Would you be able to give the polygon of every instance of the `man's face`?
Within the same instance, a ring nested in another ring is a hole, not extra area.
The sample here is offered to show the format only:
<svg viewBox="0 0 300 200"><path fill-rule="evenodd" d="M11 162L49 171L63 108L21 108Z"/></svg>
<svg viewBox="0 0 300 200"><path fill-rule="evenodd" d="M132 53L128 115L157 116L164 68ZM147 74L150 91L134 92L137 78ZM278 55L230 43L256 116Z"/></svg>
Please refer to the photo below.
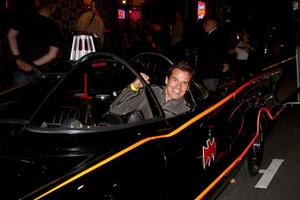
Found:
<svg viewBox="0 0 300 200"><path fill-rule="evenodd" d="M170 77L166 77L165 84L166 82L166 87L165 91L166 97L166 101L168 101L171 99L178 99L184 96L185 93L188 89L190 81L192 77L190 73L179 69L174 69L171 74Z"/></svg>
<svg viewBox="0 0 300 200"><path fill-rule="evenodd" d="M204 24L203 25L204 31L207 32L211 31L214 27L215 29L215 27L212 21L210 20L206 20Z"/></svg>

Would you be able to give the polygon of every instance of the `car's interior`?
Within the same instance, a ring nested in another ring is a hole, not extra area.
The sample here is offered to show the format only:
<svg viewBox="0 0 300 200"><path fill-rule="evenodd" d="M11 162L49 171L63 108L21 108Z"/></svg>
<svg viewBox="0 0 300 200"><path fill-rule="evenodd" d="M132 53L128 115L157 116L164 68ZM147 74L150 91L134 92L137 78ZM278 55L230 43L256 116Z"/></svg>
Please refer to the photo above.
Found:
<svg viewBox="0 0 300 200"><path fill-rule="evenodd" d="M49 97L44 103L41 108L32 121L32 125L42 128L85 128L109 126L144 120L143 114L139 109L121 116L113 113L108 112L111 104L122 91L127 86L136 78L136 74L131 71L122 63L118 62L113 59L104 58L98 58L82 64L82 65L76 68L73 73L65 77L65 80L59 85L55 89ZM157 63L151 65L149 58L145 60L139 57L132 63L137 70L147 72L155 82L155 84L164 84L166 70L159 69ZM190 88L185 97L188 105L193 109L207 98L208 94L204 87L198 81L192 81ZM148 104L153 106L151 108L153 117L161 117L161 113L157 109L158 105L152 105L156 102L152 102ZM147 94L148 101L153 101L151 94ZM161 75L157 76L158 71ZM144 55L142 57L148 57Z"/></svg>

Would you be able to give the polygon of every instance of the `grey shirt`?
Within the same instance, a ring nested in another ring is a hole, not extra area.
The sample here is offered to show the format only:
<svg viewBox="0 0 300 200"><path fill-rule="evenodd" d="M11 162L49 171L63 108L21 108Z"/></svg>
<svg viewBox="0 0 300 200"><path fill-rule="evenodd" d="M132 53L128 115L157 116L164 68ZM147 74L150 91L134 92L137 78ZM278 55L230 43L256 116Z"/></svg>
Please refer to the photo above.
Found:
<svg viewBox="0 0 300 200"><path fill-rule="evenodd" d="M130 86L126 87L113 103L110 108L110 112L120 115L124 115L135 110L140 110L143 114L145 119L153 118L153 115L146 96L144 88L137 91L132 91ZM155 86L151 86L152 89L165 114L166 118L169 118L182 113L189 111L191 109L186 104L184 98L176 99L172 99L166 102L165 100L164 89L163 87Z"/></svg>

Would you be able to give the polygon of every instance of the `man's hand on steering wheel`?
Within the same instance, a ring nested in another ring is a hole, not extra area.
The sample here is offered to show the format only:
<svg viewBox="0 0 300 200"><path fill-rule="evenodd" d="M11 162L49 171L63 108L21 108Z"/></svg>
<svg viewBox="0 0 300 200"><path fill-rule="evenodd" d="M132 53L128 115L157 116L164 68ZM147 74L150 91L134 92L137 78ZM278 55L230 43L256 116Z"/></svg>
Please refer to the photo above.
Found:
<svg viewBox="0 0 300 200"><path fill-rule="evenodd" d="M136 78L138 79L135 79L132 83L133 87L137 89L143 88L144 86L140 80L141 79ZM144 73L140 73L140 74L142 77L147 83L148 84L150 83L149 78L150 80L149 76Z"/></svg>

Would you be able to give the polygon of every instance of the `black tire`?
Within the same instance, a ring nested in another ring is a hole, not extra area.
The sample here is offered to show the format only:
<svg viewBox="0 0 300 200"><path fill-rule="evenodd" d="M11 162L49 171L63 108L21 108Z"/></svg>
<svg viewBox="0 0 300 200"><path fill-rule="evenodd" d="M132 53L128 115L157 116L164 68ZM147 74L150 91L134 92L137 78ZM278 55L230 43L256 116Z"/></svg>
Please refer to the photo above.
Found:
<svg viewBox="0 0 300 200"><path fill-rule="evenodd" d="M262 116L260 121L259 128L259 136L256 140L252 146L249 150L247 155L243 161L242 162L240 172L239 172L242 176L247 177L252 177L258 174L259 171L261 167L264 152L265 138L265 133L266 123L265 118L266 117Z"/></svg>

